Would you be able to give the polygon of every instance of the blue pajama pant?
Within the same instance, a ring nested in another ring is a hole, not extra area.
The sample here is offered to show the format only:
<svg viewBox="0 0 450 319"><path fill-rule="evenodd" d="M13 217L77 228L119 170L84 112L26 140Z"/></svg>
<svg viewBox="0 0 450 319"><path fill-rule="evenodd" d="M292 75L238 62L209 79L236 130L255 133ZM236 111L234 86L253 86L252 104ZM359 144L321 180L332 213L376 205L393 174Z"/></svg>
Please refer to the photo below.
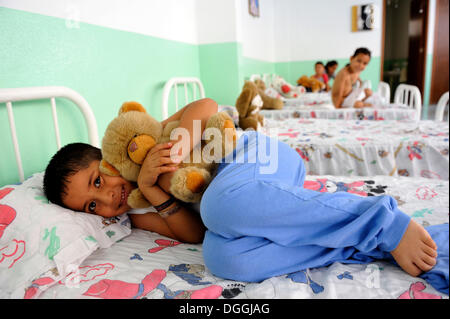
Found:
<svg viewBox="0 0 450 319"><path fill-rule="evenodd" d="M410 217L398 209L395 199L389 196L363 197L345 192L329 193L321 193L303 188L305 169L301 157L287 144L254 131L250 131L241 136L233 153L222 160L215 177L204 193L200 206L202 220L208 229L203 244L203 252L205 264L214 275L228 279L253 282L258 282L267 278L310 268L326 266L334 262L357 263L366 263L376 259L392 258L389 252L396 248L410 221ZM270 164L261 162L261 144L268 147L276 146L278 152L273 152L271 160L278 161L278 169L270 174L265 174L262 169Z"/></svg>

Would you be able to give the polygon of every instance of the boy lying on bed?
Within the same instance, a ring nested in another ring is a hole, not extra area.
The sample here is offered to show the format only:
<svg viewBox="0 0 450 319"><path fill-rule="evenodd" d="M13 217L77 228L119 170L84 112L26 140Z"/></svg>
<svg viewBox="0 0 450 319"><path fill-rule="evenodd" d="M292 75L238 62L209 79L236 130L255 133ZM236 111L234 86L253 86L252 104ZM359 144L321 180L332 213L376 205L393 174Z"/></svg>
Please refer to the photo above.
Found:
<svg viewBox="0 0 450 319"><path fill-rule="evenodd" d="M168 191L170 178L178 163L170 158L170 144L162 144L155 146L144 161L137 184L150 203L155 206L165 207L160 213L130 214L133 226L185 242L203 243L203 253L206 265L213 274L224 278L247 281L260 281L266 278L310 268L325 266L334 262L355 263L366 263L375 259L393 259L408 273L415 276L432 269L436 265L437 247L428 231L397 208L396 200L389 196L364 197L344 192L322 193L302 188L306 172L301 157L285 143L254 131L247 131L238 139L235 151L219 164L216 175L204 193L200 205L200 214L174 200ZM109 217L131 212L126 202L126 196L134 186L120 177L106 176L99 172L100 150L85 144L69 144L56 153L45 171L44 188L47 197L52 202L74 210ZM176 119L180 120L180 126L192 131L194 119L202 120L202 131L209 117L217 111L217 105L213 100L204 99L189 104L162 123ZM268 174L261 170L265 164L258 156L253 156L253 160L248 160L261 145L274 145L270 143L275 143L276 154L271 154L271 160L277 160L279 164L275 172ZM191 148L200 141L175 141L189 144ZM446 234L448 243L448 224Z"/></svg>

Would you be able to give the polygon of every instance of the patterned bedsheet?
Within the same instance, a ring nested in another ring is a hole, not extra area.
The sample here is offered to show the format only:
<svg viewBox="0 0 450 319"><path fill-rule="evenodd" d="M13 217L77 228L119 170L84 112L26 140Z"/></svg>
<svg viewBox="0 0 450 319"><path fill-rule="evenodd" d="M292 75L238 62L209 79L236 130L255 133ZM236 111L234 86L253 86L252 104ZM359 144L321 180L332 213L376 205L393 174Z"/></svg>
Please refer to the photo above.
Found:
<svg viewBox="0 0 450 319"><path fill-rule="evenodd" d="M412 277L387 261L378 261L362 265L335 263L327 267L303 270L293 273L267 279L259 283L252 283L224 280L211 274L203 264L202 245L183 244L151 232L134 229L131 234L118 242L110 248L97 250L82 263L77 272L71 273L57 284L50 287L40 295L40 298L85 298L92 299L105 298L180 298L184 299L211 298L229 299L260 298L381 298L403 299L440 298L448 299L448 296L437 291L423 279ZM380 176L363 178L324 176L307 176L307 188L323 191L346 191L365 196L388 194L396 198L401 209L423 226L448 223L449 198L449 181L414 178ZM320 189L320 185L327 185L326 189Z"/></svg>
<svg viewBox="0 0 450 319"><path fill-rule="evenodd" d="M282 120L266 120L262 132L271 136L276 136L281 140L297 150L304 161L308 174L321 175L354 176L371 176L378 175L420 177L448 180L449 176L449 123L430 121L364 121L352 120L348 121L313 119L291 119Z"/></svg>
<svg viewBox="0 0 450 319"><path fill-rule="evenodd" d="M316 105L285 106L282 110L261 110L260 113L267 119L271 119L280 120L292 118L306 118L329 119L352 120L374 120L378 121L383 120L418 120L418 114L416 110L396 105L393 105L389 108L371 108L355 109L351 108L337 109L336 110L332 104L318 104Z"/></svg>
<svg viewBox="0 0 450 319"><path fill-rule="evenodd" d="M321 92L319 93L307 92L303 94L296 98L282 98L285 107L288 106L315 106L325 104L332 104L332 102L331 93Z"/></svg>

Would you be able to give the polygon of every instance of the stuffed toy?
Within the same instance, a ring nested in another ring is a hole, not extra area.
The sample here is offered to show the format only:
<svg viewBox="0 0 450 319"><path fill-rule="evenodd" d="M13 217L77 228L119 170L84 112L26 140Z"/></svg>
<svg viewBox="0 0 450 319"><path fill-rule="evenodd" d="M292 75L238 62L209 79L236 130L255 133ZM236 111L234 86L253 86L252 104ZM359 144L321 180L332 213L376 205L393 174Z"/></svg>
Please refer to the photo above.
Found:
<svg viewBox="0 0 450 319"><path fill-rule="evenodd" d="M312 76L310 77L303 75L297 80L297 84L311 90L311 92L318 92L324 90L327 86L322 82Z"/></svg>
<svg viewBox="0 0 450 319"><path fill-rule="evenodd" d="M172 130L178 127L179 121L168 122L163 129L162 124L149 115L141 104L134 102L125 102L120 109L117 117L110 122L103 136L101 149L103 158L100 164L100 171L106 174L116 176L120 175L127 180L136 182L143 162L151 148L157 144L169 141ZM205 128L205 140L202 139L200 156L194 156L194 150L189 154L190 162L185 160L180 163L171 180L170 193L183 202L199 202L204 191L211 180L221 158L234 150L236 139L236 133L233 121L226 112L220 112L210 117ZM137 187L129 194L127 202L131 208L143 208L151 206ZM207 132L213 132L209 138Z"/></svg>
<svg viewBox="0 0 450 319"><path fill-rule="evenodd" d="M267 94L266 93L267 89L265 84L263 80L257 79L253 82L255 83L258 90L258 94L260 95L263 102L262 110L263 109L273 109L278 110L283 108L283 102L280 98L276 97L272 97Z"/></svg>
<svg viewBox="0 0 450 319"><path fill-rule="evenodd" d="M257 131L264 125L264 118L259 112L263 105L263 101L260 94L258 89L255 83L251 81L246 81L239 96L236 101L236 107L238 111L239 115L239 125L243 130L250 129Z"/></svg>
<svg viewBox="0 0 450 319"><path fill-rule="evenodd" d="M280 94L286 98L297 98L299 97L306 92L306 89L302 86L294 86L289 83L286 81L280 76L274 76L272 80L272 85Z"/></svg>

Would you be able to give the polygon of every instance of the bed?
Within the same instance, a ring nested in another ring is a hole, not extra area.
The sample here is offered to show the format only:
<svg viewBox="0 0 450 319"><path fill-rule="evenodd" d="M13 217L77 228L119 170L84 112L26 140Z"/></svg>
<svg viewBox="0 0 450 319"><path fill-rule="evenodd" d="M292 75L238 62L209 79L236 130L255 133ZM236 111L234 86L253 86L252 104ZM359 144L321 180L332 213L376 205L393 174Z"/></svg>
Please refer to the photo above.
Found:
<svg viewBox="0 0 450 319"><path fill-rule="evenodd" d="M0 185L0 298L81 299L205 299L340 298L447 299L449 295L436 289L422 278L411 277L387 261L378 261L362 265L335 263L327 267L308 269L254 283L226 280L213 276L204 265L201 245L184 244L148 231L132 229L127 215L108 218L74 212L49 203L44 196L42 186L43 172L37 172L16 184ZM402 210L424 226L448 223L449 196L449 181L432 179L383 176L362 177L308 176L305 186L318 191L346 191L365 196L376 196L388 193L396 198ZM0 89L0 108L5 101L11 105L9 89ZM97 145L94 128L91 143Z"/></svg>
<svg viewBox="0 0 450 319"><path fill-rule="evenodd" d="M430 120L422 121L368 121L350 120L346 121L314 119L290 118L283 120L266 119L265 124L262 131L271 136L276 136L281 140L297 150L304 160L308 173L316 175L342 175L349 176L353 175L366 176L376 175L422 177L436 179L449 180L449 122L438 122Z"/></svg>
<svg viewBox="0 0 450 319"><path fill-rule="evenodd" d="M310 105L296 105L292 106L287 104L280 110L261 110L260 112L265 118L278 120L279 119L299 118L312 119L328 119L351 120L373 120L377 121L384 120L418 120L419 116L416 110L400 105L393 104L388 108L376 108L368 107L360 109L348 108L335 109L332 104L324 103L318 103ZM307 94L315 94L313 93L304 93Z"/></svg>
<svg viewBox="0 0 450 319"><path fill-rule="evenodd" d="M332 119L351 120L419 120L421 109L419 105L412 107L398 101L374 108L370 107L361 109L347 108L336 109L332 103L331 92L306 92L295 98L286 98L278 94L283 101L284 105L283 109L279 110L261 110L261 114L266 118L271 119L304 118ZM390 88L388 84L384 82L379 82L377 94L385 101L390 101ZM262 75L254 74L250 77L250 80L262 79L266 84L269 90L275 89L271 84L275 75L266 74ZM370 87L369 81L365 86Z"/></svg>

